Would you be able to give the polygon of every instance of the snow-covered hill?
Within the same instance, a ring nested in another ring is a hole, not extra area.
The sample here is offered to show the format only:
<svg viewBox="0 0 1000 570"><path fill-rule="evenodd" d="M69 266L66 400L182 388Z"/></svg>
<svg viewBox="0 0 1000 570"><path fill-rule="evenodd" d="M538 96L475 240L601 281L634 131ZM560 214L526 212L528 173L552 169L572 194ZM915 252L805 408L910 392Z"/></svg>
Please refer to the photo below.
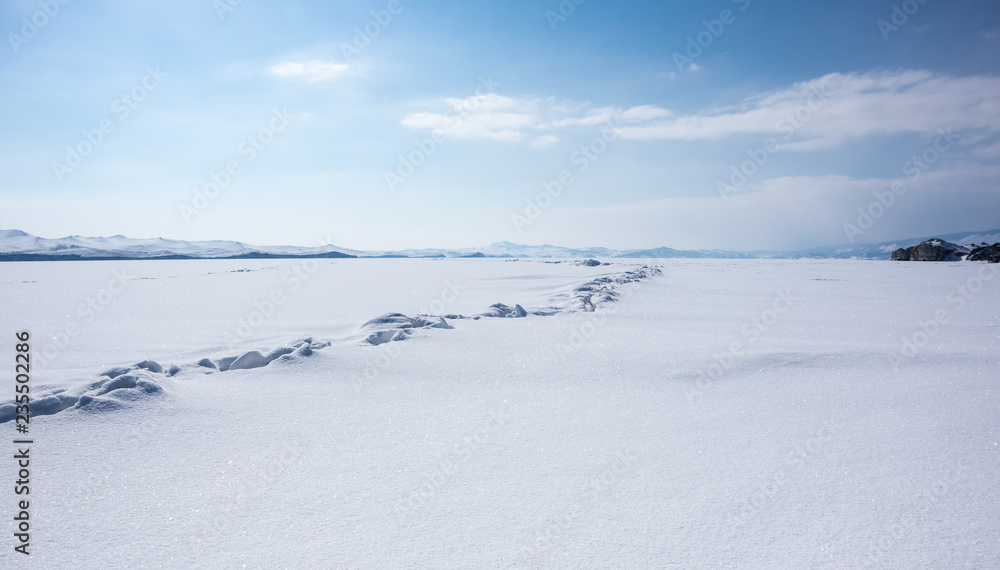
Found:
<svg viewBox="0 0 1000 570"><path fill-rule="evenodd" d="M772 257L809 258L868 259L890 259L892 252L898 249L914 246L931 239L938 239L960 245L970 245L991 244L1000 242L1000 229L986 231L974 232L965 232L899 240L874 244L861 244L821 247Z"/></svg>
<svg viewBox="0 0 1000 570"><path fill-rule="evenodd" d="M316 247L292 246L255 246L236 241L190 241L159 238L136 239L118 235L110 237L93 237L71 236L55 239L42 238L17 230L0 230L0 261L64 259L133 259L224 258L315 257L441 257L452 258L473 256L523 258L670 258L783 259L812 258L861 259L889 259L896 249L912 246L934 237L958 244L1000 243L1000 229L994 230L921 237L882 243L829 246L785 252L770 251L680 250L664 247L650 249L618 250L600 247L572 248L550 245L525 245L502 241L478 248L440 249L412 249L388 251L359 251L331 245Z"/></svg>
<svg viewBox="0 0 1000 570"><path fill-rule="evenodd" d="M190 241L159 238L147 239L138 239L117 235L110 237L95 237L71 236L55 239L41 238L19 230L0 230L0 260L67 259L126 259L231 258L304 257L350 257L354 255L334 246L311 247L279 246L258 247L235 241Z"/></svg>

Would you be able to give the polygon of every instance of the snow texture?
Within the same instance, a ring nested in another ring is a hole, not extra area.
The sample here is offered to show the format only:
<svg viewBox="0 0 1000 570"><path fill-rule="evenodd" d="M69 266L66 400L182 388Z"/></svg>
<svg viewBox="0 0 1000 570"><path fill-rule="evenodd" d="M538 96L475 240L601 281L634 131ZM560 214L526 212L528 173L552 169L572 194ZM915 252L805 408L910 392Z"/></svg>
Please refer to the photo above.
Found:
<svg viewBox="0 0 1000 570"><path fill-rule="evenodd" d="M30 329L32 337L32 555L28 561L0 553L0 566L47 568L228 567L353 568L606 568L920 568L1000 568L999 468L1000 266L963 262L677 260L592 266L536 260L364 260L49 262L0 264L4 322ZM115 271L125 279L121 292L105 294ZM0 494L15 497L10 477L0 479ZM13 501L3 501L0 514L11 522ZM0 419L10 422L10 401L0 408ZM485 318L495 312L522 317Z"/></svg>

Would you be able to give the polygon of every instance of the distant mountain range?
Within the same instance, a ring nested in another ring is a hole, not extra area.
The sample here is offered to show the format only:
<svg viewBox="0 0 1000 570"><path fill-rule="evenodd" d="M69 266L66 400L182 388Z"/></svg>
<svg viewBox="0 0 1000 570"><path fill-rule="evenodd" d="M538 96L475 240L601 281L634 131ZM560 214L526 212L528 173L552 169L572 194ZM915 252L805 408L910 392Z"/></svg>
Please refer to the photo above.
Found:
<svg viewBox="0 0 1000 570"><path fill-rule="evenodd" d="M0 261L156 259L256 259L279 258L371 258L385 257L428 258L488 257L493 258L681 258L780 259L822 258L889 260L894 250L916 245L928 239L937 238L957 244L1000 243L1000 229L982 232L968 232L915 238L875 244L860 244L822 247L787 252L769 251L679 250L663 247L653 249L619 250L604 248L568 248L550 245L530 246L503 241L480 248L450 249L414 249L391 251L358 251L331 245L316 247L286 246L255 246L236 241L189 241L158 238L136 239L118 235L110 237L92 237L72 236L55 239L37 237L19 230L0 230Z"/></svg>

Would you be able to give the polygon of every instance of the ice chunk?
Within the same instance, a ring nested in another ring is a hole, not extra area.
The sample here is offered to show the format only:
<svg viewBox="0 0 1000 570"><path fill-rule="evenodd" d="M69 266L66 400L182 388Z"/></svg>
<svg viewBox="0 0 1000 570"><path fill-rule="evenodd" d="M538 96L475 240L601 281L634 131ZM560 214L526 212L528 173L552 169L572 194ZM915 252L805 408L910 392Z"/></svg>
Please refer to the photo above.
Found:
<svg viewBox="0 0 1000 570"><path fill-rule="evenodd" d="M223 358L218 361L218 370L223 371L228 371L232 363L236 361L240 357L227 357Z"/></svg>

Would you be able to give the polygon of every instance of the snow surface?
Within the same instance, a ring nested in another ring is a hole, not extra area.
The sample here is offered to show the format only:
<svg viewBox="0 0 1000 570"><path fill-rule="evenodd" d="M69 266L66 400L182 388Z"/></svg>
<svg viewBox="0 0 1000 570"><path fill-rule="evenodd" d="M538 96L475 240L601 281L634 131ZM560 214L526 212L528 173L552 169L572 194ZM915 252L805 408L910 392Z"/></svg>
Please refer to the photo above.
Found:
<svg viewBox="0 0 1000 570"><path fill-rule="evenodd" d="M33 335L33 394L42 413L32 421L32 555L27 564L8 548L0 564L44 568L227 567L630 567L850 568L863 567L998 567L1000 414L1000 267L978 263L718 260L618 261L597 267L538 260L325 260L53 262L0 264L7 334L27 328ZM12 521L11 476L0 479L0 517Z"/></svg>

